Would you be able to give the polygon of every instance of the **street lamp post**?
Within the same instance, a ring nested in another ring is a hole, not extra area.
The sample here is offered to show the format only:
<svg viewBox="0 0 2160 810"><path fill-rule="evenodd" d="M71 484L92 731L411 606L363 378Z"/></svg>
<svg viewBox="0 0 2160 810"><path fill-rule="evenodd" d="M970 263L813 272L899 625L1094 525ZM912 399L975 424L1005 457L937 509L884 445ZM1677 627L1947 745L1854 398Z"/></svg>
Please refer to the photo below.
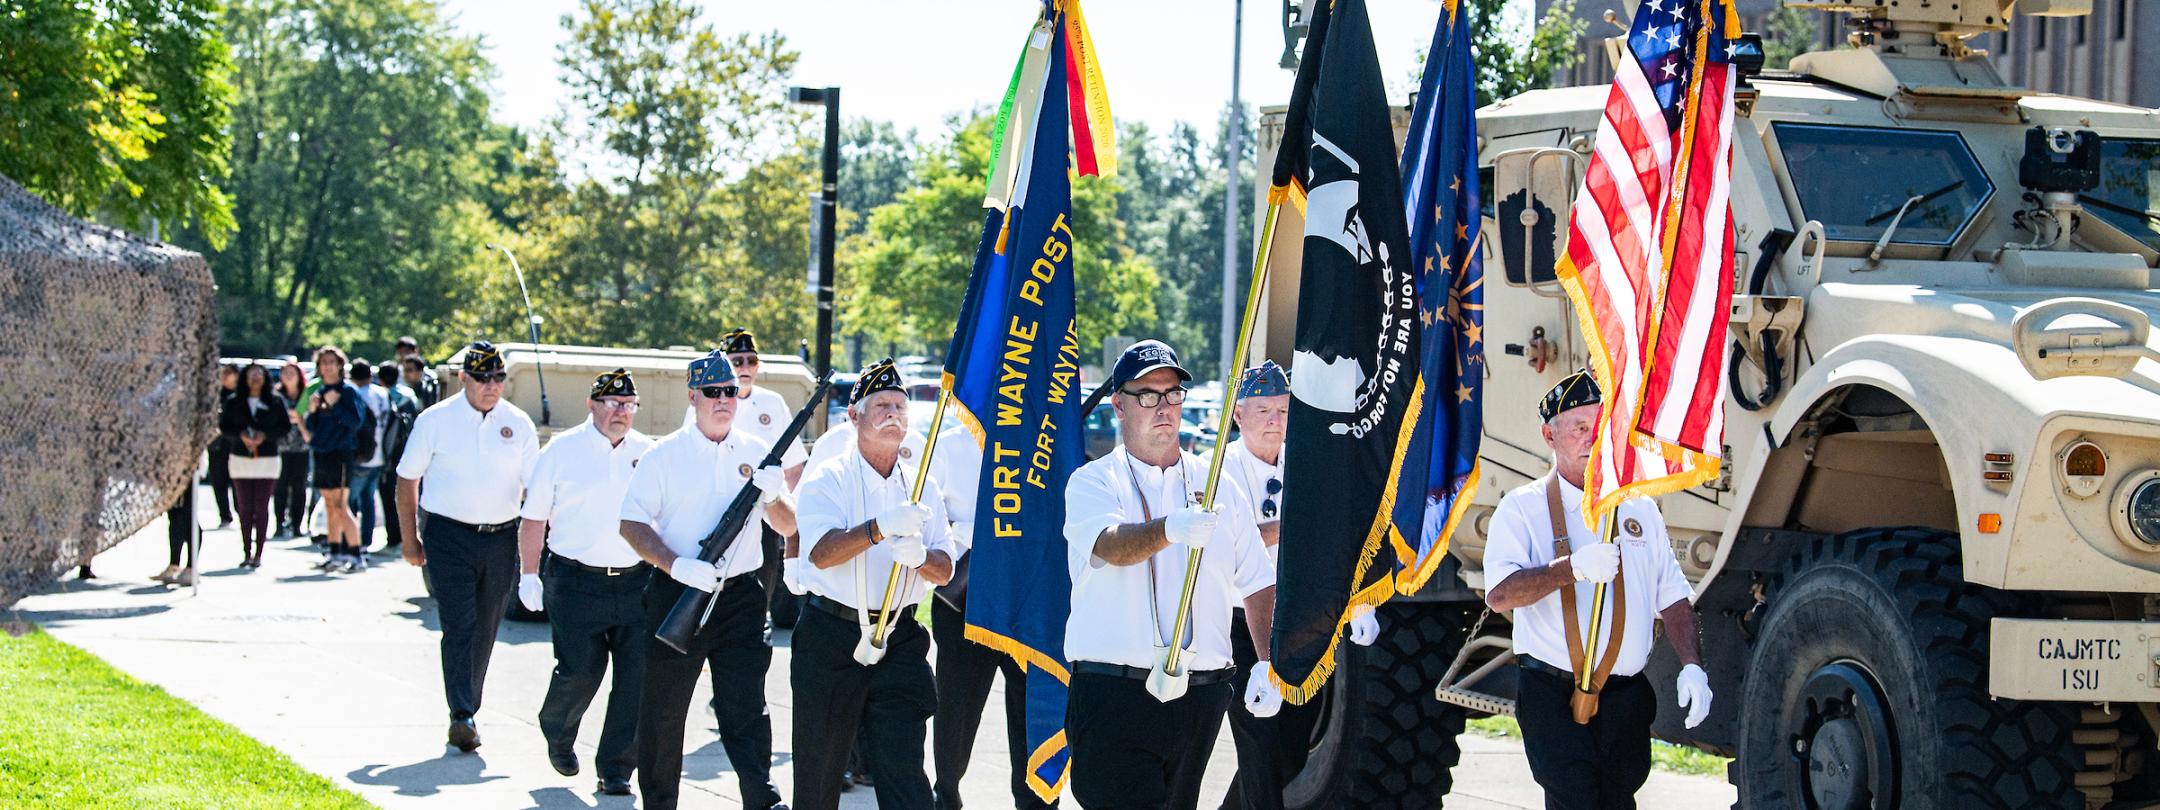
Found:
<svg viewBox="0 0 2160 810"><path fill-rule="evenodd" d="M822 174L818 216L819 223L816 289L817 311L815 346L816 373L821 377L830 373L834 307L834 268L840 139L840 87L790 87L788 101L800 104L822 104L825 111L825 131L821 162Z"/></svg>

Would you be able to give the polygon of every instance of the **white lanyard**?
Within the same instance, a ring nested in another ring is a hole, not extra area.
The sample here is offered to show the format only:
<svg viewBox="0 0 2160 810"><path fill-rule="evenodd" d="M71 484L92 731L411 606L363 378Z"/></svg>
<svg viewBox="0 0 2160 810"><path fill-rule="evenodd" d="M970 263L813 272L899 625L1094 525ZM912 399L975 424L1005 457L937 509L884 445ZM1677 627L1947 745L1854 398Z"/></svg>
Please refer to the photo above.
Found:
<svg viewBox="0 0 2160 810"><path fill-rule="evenodd" d="M1160 603L1155 555L1148 557L1149 604L1151 615L1151 629L1162 646L1168 647L1171 643L1160 619ZM1128 451L1125 460L1129 478L1136 496L1140 502L1144 520L1153 521L1148 499L1137 478L1137 473L1132 467L1132 460ZM1192 498L1188 485L1184 461L1181 456L1176 463L1179 475L1179 491L1186 492L1188 500ZM1188 613L1185 625L1178 634L1186 644L1192 643L1195 614Z"/></svg>

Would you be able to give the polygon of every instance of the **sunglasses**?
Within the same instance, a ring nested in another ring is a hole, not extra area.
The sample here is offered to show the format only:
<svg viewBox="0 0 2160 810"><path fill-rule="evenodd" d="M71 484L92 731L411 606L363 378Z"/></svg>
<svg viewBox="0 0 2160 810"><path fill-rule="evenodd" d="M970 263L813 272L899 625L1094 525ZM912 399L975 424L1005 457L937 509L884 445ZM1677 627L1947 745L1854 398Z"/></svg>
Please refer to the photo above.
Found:
<svg viewBox="0 0 2160 810"><path fill-rule="evenodd" d="M494 384L504 382L507 378L507 372L478 373L467 372L470 377L478 384Z"/></svg>
<svg viewBox="0 0 2160 810"><path fill-rule="evenodd" d="M1150 390L1136 391L1121 388L1118 392L1134 397L1138 405L1143 408L1154 408L1166 402L1172 405L1180 405L1185 401L1187 391L1183 386L1166 391L1154 391Z"/></svg>
<svg viewBox="0 0 2160 810"><path fill-rule="evenodd" d="M714 400L735 398L738 394L739 390L738 386L732 385L723 385L719 386L706 386L696 389L705 398Z"/></svg>
<svg viewBox="0 0 2160 810"><path fill-rule="evenodd" d="M735 357L728 358L732 367L738 368L759 366L760 362L756 356Z"/></svg>
<svg viewBox="0 0 2160 810"><path fill-rule="evenodd" d="M598 399L594 401L605 409L620 412L636 412L639 407L638 402L631 400Z"/></svg>
<svg viewBox="0 0 2160 810"><path fill-rule="evenodd" d="M1283 489L1283 485L1280 479L1271 477L1265 483L1266 498L1261 503L1261 513L1263 518L1276 518L1279 510L1277 497Z"/></svg>

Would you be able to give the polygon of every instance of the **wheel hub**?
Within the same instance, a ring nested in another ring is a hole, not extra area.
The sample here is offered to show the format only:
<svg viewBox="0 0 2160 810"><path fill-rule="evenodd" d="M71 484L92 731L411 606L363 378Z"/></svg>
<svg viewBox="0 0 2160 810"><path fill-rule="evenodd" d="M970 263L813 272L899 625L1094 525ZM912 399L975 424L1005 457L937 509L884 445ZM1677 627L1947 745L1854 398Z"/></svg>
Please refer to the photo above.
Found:
<svg viewBox="0 0 2160 810"><path fill-rule="evenodd" d="M1855 810L1888 805L1896 798L1897 770L1894 728L1881 691L1867 671L1854 661L1837 661L1822 666L1809 676L1791 717L1793 749L1809 807L1824 810Z"/></svg>

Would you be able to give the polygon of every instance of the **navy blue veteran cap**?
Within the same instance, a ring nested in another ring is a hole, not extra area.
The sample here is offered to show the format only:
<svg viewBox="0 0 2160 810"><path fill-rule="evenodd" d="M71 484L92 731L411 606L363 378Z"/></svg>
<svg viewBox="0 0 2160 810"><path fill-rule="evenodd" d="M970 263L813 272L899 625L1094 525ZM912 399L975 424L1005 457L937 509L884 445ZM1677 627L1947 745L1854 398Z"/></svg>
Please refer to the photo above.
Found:
<svg viewBox="0 0 2160 810"><path fill-rule="evenodd" d="M491 342L484 340L475 340L467 346L462 361L461 370L470 374L485 374L498 373L504 371L504 361L499 351Z"/></svg>
<svg viewBox="0 0 2160 810"><path fill-rule="evenodd" d="M737 327L724 334L721 339L720 351L727 353L757 352L754 334L746 328Z"/></svg>
<svg viewBox="0 0 2160 810"><path fill-rule="evenodd" d="M887 357L862 369L851 393L850 404L861 402L874 393L886 390L900 391L905 392L903 381L893 358Z"/></svg>
<svg viewBox="0 0 2160 810"><path fill-rule="evenodd" d="M687 387L693 389L715 386L732 385L736 379L725 353L719 350L714 350L706 355L691 361L688 366Z"/></svg>
<svg viewBox="0 0 2160 810"><path fill-rule="evenodd" d="M1290 394L1289 382L1286 373L1271 360L1267 360L1259 366L1245 370L1239 379L1238 398L1278 396Z"/></svg>
<svg viewBox="0 0 2160 810"><path fill-rule="evenodd" d="M634 379L626 368L618 368L598 375L591 389L589 399L598 399L605 396L637 396Z"/></svg>
<svg viewBox="0 0 2160 810"><path fill-rule="evenodd" d="M1560 413L1574 408L1601 402L1601 393L1593 376L1587 369L1579 369L1566 377L1545 395L1539 406L1539 411L1542 421L1549 422Z"/></svg>
<svg viewBox="0 0 2160 810"><path fill-rule="evenodd" d="M1163 342L1151 339L1138 342L1127 348L1112 369L1108 383L1111 389L1120 390L1128 383L1157 369L1168 368L1175 370L1181 381L1190 382L1193 378L1179 363L1174 350Z"/></svg>

